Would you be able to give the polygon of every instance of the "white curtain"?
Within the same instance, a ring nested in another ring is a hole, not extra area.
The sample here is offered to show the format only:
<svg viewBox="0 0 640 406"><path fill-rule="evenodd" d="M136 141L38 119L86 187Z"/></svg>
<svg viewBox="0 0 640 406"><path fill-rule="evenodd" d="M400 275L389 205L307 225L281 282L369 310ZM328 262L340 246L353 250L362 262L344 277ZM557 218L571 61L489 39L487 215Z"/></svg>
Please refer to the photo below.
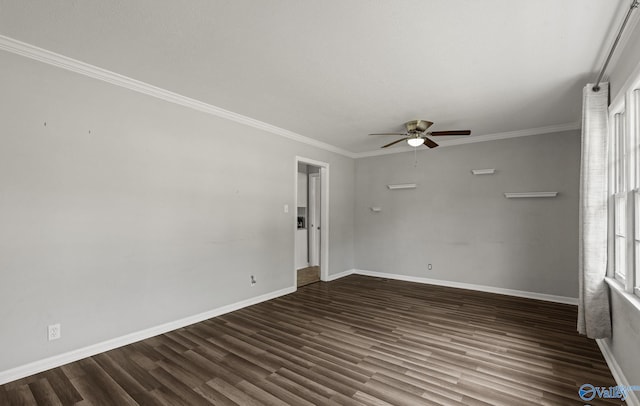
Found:
<svg viewBox="0 0 640 406"><path fill-rule="evenodd" d="M611 327L609 293L605 280L607 265L607 241L608 231L607 227L608 173L607 147L608 135L608 83L601 83L599 91L595 92L592 84L588 84L583 91L582 140L580 182L579 235L579 295L578 332L592 338L603 338L611 336Z"/></svg>

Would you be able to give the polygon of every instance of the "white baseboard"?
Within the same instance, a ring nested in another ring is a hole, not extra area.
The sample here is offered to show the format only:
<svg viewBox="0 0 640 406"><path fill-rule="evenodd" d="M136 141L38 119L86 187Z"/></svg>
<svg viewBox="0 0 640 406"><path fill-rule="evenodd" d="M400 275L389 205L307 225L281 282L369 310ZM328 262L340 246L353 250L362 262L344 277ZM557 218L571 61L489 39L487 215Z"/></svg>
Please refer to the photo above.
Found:
<svg viewBox="0 0 640 406"><path fill-rule="evenodd" d="M4 371L0 371L0 385L57 367L88 357L171 331L218 316L256 304L295 292L295 286L283 289L221 307L198 314L119 337L40 360Z"/></svg>
<svg viewBox="0 0 640 406"><path fill-rule="evenodd" d="M606 340L602 339L595 339L607 364L616 382L620 386L631 386L629 382L626 378L621 368L617 362ZM638 397L638 392L630 391L626 399L626 404L629 406L640 406L640 400Z"/></svg>
<svg viewBox="0 0 640 406"><path fill-rule="evenodd" d="M442 286L465 289L493 293L519 297L534 299L573 305L577 305L578 301L577 298L561 296L532 292L501 288L489 286L450 281L403 275L363 270L355 269L351 273L355 274L406 281Z"/></svg>
<svg viewBox="0 0 640 406"><path fill-rule="evenodd" d="M334 274L328 275L326 282L327 281L328 282L333 281L340 278L348 276L352 274L356 271L355 269L352 269Z"/></svg>

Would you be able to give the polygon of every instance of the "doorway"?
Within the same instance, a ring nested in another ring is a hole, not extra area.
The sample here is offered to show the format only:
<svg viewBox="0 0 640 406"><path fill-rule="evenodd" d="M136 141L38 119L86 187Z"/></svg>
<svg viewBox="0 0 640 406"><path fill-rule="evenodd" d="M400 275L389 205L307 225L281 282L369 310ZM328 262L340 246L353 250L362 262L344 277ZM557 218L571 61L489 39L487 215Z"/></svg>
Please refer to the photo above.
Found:
<svg viewBox="0 0 640 406"><path fill-rule="evenodd" d="M296 223L294 243L295 261L294 285L298 287L323 280L327 280L328 270L328 164L296 156L296 180L295 184L296 194Z"/></svg>

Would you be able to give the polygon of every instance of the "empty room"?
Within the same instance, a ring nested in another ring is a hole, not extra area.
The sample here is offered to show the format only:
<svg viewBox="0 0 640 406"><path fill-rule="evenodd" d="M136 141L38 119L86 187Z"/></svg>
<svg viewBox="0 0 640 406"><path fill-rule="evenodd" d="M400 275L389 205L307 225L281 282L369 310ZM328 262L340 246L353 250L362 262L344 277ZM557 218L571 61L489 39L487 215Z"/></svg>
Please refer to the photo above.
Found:
<svg viewBox="0 0 640 406"><path fill-rule="evenodd" d="M637 0L346 0L342 1L238 0L150 1L0 0L0 405L640 405L640 11Z"/></svg>

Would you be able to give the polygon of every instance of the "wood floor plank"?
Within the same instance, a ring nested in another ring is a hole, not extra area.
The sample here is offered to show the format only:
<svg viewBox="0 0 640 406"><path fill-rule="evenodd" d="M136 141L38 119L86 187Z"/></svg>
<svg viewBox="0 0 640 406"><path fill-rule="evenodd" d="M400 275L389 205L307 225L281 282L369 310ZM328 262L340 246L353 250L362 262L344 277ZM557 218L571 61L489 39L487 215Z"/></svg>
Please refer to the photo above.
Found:
<svg viewBox="0 0 640 406"><path fill-rule="evenodd" d="M199 394L205 399L211 403L211 404L225 406L242 406L225 396L221 393L217 391L213 388L206 384L203 385L195 388L194 387L194 391Z"/></svg>
<svg viewBox="0 0 640 406"><path fill-rule="evenodd" d="M206 405L210 403L198 393L179 379L172 373L172 369L167 369L160 367L151 371L151 373L157 380L163 384L159 389L160 392L167 397L172 398L172 402L179 400L180 404L195 406Z"/></svg>
<svg viewBox="0 0 640 406"><path fill-rule="evenodd" d="M108 353L103 353L93 357L97 364L121 387L140 405L154 405L154 399L149 394L147 388L139 381L133 377L110 357Z"/></svg>
<svg viewBox="0 0 640 406"><path fill-rule="evenodd" d="M295 381L287 378L287 377L280 374L273 374L266 379L279 387L309 402L314 405L322 405L329 406L331 403L328 398L314 390L305 385L302 385Z"/></svg>
<svg viewBox="0 0 640 406"><path fill-rule="evenodd" d="M290 392L287 388L282 387L277 384L265 379L260 381L255 382L254 384L272 395L280 399L284 402L290 405L310 406L314 406L312 403L294 393Z"/></svg>
<svg viewBox="0 0 640 406"><path fill-rule="evenodd" d="M83 398L71 381L69 376L67 374L66 370L82 371L82 373L79 372L72 376L78 377L84 374L79 362L73 363L73 367L66 365L60 368L55 368L51 370L44 372L43 375L47 380L60 400L65 405L73 405L83 400Z"/></svg>
<svg viewBox="0 0 640 406"><path fill-rule="evenodd" d="M7 393L8 405L24 405L37 404L35 399L32 393L27 384L17 385L8 390Z"/></svg>
<svg viewBox="0 0 640 406"><path fill-rule="evenodd" d="M85 400L86 399L90 400L93 404L106 405L118 404L119 405L137 405L134 399L109 376L97 363L93 357L78 361L80 366L85 370L86 374L71 381Z"/></svg>
<svg viewBox="0 0 640 406"><path fill-rule="evenodd" d="M222 379L218 378L215 378L209 381L205 384L230 399L234 402L239 405L254 406L260 406L261 402L254 398L249 394L246 393L241 389L229 383Z"/></svg>
<svg viewBox="0 0 640 406"><path fill-rule="evenodd" d="M135 354L129 352L127 346L119 349L110 351L104 354L111 360L113 361L114 367L116 366L120 368L137 383L141 386L148 392L152 391L160 387L162 385L148 372L150 371L142 367L132 359L135 358Z"/></svg>
<svg viewBox="0 0 640 406"><path fill-rule="evenodd" d="M37 381L33 382L28 385L36 403L40 405L51 406L62 406L63 404L58 397L50 384L46 378L42 378Z"/></svg>
<svg viewBox="0 0 640 406"><path fill-rule="evenodd" d="M243 381L236 385L237 388L246 394L256 399L259 399L261 403L270 406L286 406L287 403L268 392L246 381Z"/></svg>
<svg viewBox="0 0 640 406"><path fill-rule="evenodd" d="M8 405L10 404L6 389L2 387L0 387L0 405L4 405L2 404Z"/></svg>
<svg viewBox="0 0 640 406"><path fill-rule="evenodd" d="M596 343L575 333L576 310L574 306L472 291L353 275L328 283L314 283L301 288L295 293L259 304L0 386L0 405L227 405L390 405L556 405L585 404L578 398L578 388L584 383L607 387L616 385ZM615 405L620 401L594 399L589 405Z"/></svg>
<svg viewBox="0 0 640 406"><path fill-rule="evenodd" d="M312 266L310 267L302 268L297 270L297 286L300 287L313 283L320 281L320 266Z"/></svg>

